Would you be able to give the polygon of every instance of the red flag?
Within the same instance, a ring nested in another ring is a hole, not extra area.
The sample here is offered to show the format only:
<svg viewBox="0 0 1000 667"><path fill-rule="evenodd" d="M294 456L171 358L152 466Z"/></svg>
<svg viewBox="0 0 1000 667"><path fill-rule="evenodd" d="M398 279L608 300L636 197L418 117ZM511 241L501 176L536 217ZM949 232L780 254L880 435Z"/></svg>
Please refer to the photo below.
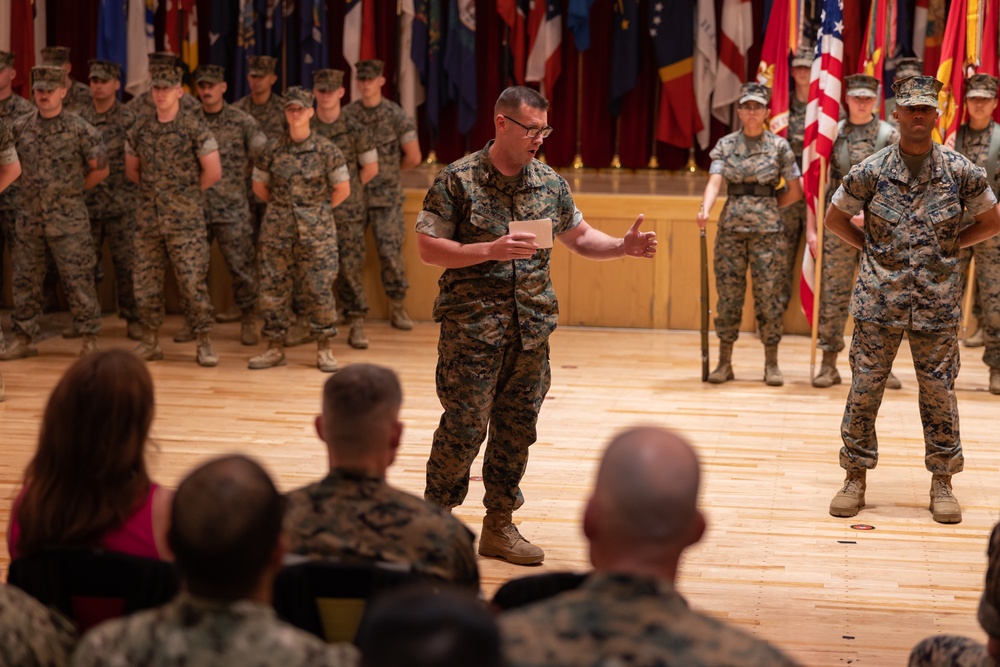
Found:
<svg viewBox="0 0 1000 667"><path fill-rule="evenodd" d="M11 52L15 54L15 63L16 77L13 82L13 90L22 96L30 99L31 95L29 88L30 73L35 63L34 26L34 16L32 4L32 0L12 0L11 9L11 25L10 44Z"/></svg>
<svg viewBox="0 0 1000 667"><path fill-rule="evenodd" d="M524 85L527 57L527 26L528 0L497 0L497 9L498 13L509 28L508 46L513 60L513 71L512 78L518 85Z"/></svg>
<svg viewBox="0 0 1000 667"><path fill-rule="evenodd" d="M362 0L362 9L363 13L362 24L362 31L360 49L360 60L369 60L377 58L376 41L375 4L375 0Z"/></svg>
<svg viewBox="0 0 1000 667"><path fill-rule="evenodd" d="M877 79L879 83L879 89L877 103L880 115L884 114L885 81L884 77L885 59L895 52L896 31L895 26L896 7L895 0L886 0L881 2L873 2L870 9L867 26L861 52L858 72L871 76Z"/></svg>
<svg viewBox="0 0 1000 667"><path fill-rule="evenodd" d="M695 0L673 0L669 3L653 2L649 4L647 29L651 39L661 84L661 92L656 137L659 141L682 148L690 148L693 144L694 137L702 128L694 93L693 62L696 35L688 28L695 25Z"/></svg>
<svg viewBox="0 0 1000 667"><path fill-rule="evenodd" d="M927 0L927 19L924 40L924 73L932 76L936 75L941 59L942 46L946 20L946 9L945 0Z"/></svg>
<svg viewBox="0 0 1000 667"><path fill-rule="evenodd" d="M1000 0L986 0L985 13L981 46L981 63L977 72L997 77L1000 72L1000 63L998 63L998 32L1000 28Z"/></svg>
<svg viewBox="0 0 1000 667"><path fill-rule="evenodd" d="M180 19L180 0L167 0L164 17L164 49L175 54L181 54Z"/></svg>
<svg viewBox="0 0 1000 667"><path fill-rule="evenodd" d="M787 136L787 129L789 118L789 55L790 0L775 0L771 10L756 76L757 81L771 88L770 115L770 131L783 137Z"/></svg>
<svg viewBox="0 0 1000 667"><path fill-rule="evenodd" d="M936 78L944 84L939 96L939 116L934 132L934 140L953 147L956 133L963 120L964 110L964 98L963 93L965 73L966 43L966 32L968 17L968 7L967 0L954 0L950 10L941 49L941 61L937 69Z"/></svg>
<svg viewBox="0 0 1000 667"><path fill-rule="evenodd" d="M719 46L719 59L712 105L712 115L728 126L731 121L731 106L738 100L740 87L746 79L746 54L753 42L752 19L752 5L750 0L723 0L721 20L721 31L717 34Z"/></svg>
<svg viewBox="0 0 1000 667"><path fill-rule="evenodd" d="M551 91L561 72L561 57L562 21L560 0L535 0L528 17L528 25L529 45L525 76L525 80L531 82L541 82L541 93L551 98Z"/></svg>

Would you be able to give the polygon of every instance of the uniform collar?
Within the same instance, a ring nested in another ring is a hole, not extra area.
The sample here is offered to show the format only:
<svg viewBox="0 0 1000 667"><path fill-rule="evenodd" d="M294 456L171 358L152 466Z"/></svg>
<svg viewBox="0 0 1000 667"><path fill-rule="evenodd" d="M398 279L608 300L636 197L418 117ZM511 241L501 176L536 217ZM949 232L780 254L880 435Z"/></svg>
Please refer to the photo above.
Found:
<svg viewBox="0 0 1000 667"><path fill-rule="evenodd" d="M496 168L490 157L490 149L495 141L491 139L480 153L480 168L482 172L483 180L502 190L506 190L510 188L509 180ZM540 173L540 162L535 159L521 170L521 180L516 190L538 189L543 187L544 183Z"/></svg>
<svg viewBox="0 0 1000 667"><path fill-rule="evenodd" d="M884 167L884 172L895 181L906 184L911 182L913 178L901 156L898 144L893 144ZM931 153L925 161L915 182L922 183L939 179L943 173L941 146L932 142Z"/></svg>

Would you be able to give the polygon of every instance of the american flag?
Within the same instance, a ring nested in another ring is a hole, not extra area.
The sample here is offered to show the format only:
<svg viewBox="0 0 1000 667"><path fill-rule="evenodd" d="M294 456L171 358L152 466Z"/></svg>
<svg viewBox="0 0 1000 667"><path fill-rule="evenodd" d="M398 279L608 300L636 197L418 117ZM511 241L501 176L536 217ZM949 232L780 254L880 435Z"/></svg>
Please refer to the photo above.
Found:
<svg viewBox="0 0 1000 667"><path fill-rule="evenodd" d="M843 40L843 0L823 0L822 23L817 36L816 57L812 68L804 134L804 142L802 171L804 176L803 188L807 204L819 221L823 214L822 204L818 200L820 181L820 158L828 165L837 132L842 88L844 47ZM807 318L811 323L813 308L813 284L815 272L815 262L810 252L804 252L800 290L802 305Z"/></svg>

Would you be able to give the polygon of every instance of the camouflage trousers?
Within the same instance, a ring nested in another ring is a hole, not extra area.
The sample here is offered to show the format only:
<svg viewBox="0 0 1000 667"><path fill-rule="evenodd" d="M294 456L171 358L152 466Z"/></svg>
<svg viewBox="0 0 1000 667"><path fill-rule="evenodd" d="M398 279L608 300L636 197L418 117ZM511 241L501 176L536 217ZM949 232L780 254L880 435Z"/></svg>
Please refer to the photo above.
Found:
<svg viewBox="0 0 1000 667"><path fill-rule="evenodd" d="M860 251L832 233L824 233L819 318L817 327L818 335L818 348L825 351L840 352L845 348L844 333L849 312L849 304L854 282L855 272L858 264Z"/></svg>
<svg viewBox="0 0 1000 667"><path fill-rule="evenodd" d="M977 318L984 334L984 347L983 362L992 369L1000 369L1000 239L993 237L970 248L975 258L976 294L974 301L973 315Z"/></svg>
<svg viewBox="0 0 1000 667"><path fill-rule="evenodd" d="M207 219L207 236L209 247L215 239L232 278L235 305L242 310L252 308L256 305L258 297L256 257L251 220L217 222Z"/></svg>
<svg viewBox="0 0 1000 667"><path fill-rule="evenodd" d="M908 662L908 667L995 667L997 663L989 656L986 645L965 637L949 635L937 635L921 640L911 651Z"/></svg>
<svg viewBox="0 0 1000 667"><path fill-rule="evenodd" d="M15 242L15 232L17 212L12 209L0 209L0 287L2 287L5 273L4 268L4 247L6 247L12 265L13 261Z"/></svg>
<svg viewBox="0 0 1000 667"><path fill-rule="evenodd" d="M134 217L129 214L115 217L91 218L91 231L95 252L95 283L99 283L101 279L97 269L102 268L102 252L105 239L108 241L115 273L116 294L119 316L129 322L138 321L138 308L134 293L134 262L136 229Z"/></svg>
<svg viewBox="0 0 1000 667"><path fill-rule="evenodd" d="M336 336L336 307L332 289L338 271L337 232L331 224L329 231L301 228L297 233L273 228L281 226L266 222L262 229L259 252L260 293L259 302L261 313L264 319L263 336L270 341L284 340L288 332L293 293L299 291L296 302L296 312L309 318L310 328L314 335L328 338Z"/></svg>
<svg viewBox="0 0 1000 667"><path fill-rule="evenodd" d="M337 225L340 270L334 285L334 289L339 307L348 318L365 316L369 309L362 278L363 266L366 254L365 231L365 219L346 220L338 214Z"/></svg>
<svg viewBox="0 0 1000 667"><path fill-rule="evenodd" d="M101 312L94 282L95 257L92 239L88 231L57 236L44 236L32 234L18 234L15 240L13 266L13 292L15 309L13 319L14 332L34 339L39 333L38 318L43 312L43 285L47 268L46 249L50 252L62 281L76 330L85 335L97 335L101 328Z"/></svg>
<svg viewBox="0 0 1000 667"><path fill-rule="evenodd" d="M164 277L168 260L172 264L186 318L195 333L206 333L211 330L213 322L213 310L207 288L207 277L210 255L207 234L202 230L172 234L159 232L155 230L139 230L136 235L134 275L134 289L139 311L139 321L144 329L159 330L164 318Z"/></svg>
<svg viewBox="0 0 1000 667"><path fill-rule="evenodd" d="M529 448L537 439L536 425L540 409L551 382L548 342L529 350L522 350L515 317L501 347L494 347L467 336L459 326L446 319L442 321L438 348L439 356L436 373L437 393L444 411L433 437L431 454L427 463L425 497L429 502L448 508L462 504L468 493L471 466L478 455L483 442L487 441L483 463L484 503L486 509L510 514L519 495L519 484L526 468Z"/></svg>
<svg viewBox="0 0 1000 667"><path fill-rule="evenodd" d="M960 361L956 328L940 330L905 330L912 354L918 385L919 406L924 436L926 469L937 474L951 474L961 472L965 464L959 434L959 416L954 384L960 369ZM877 465L878 447L875 424L888 376L902 339L903 329L887 327L871 322L856 320L850 355L852 379L841 427L844 445L840 451L840 466L847 470L871 469Z"/></svg>
<svg viewBox="0 0 1000 667"><path fill-rule="evenodd" d="M806 215L807 207L804 200L800 200L780 210L782 215L785 241L786 263L785 283L782 287L781 297L782 301L782 312L786 312L794 290L794 282L799 265L798 258L798 250L802 233L806 226Z"/></svg>
<svg viewBox="0 0 1000 667"><path fill-rule="evenodd" d="M367 224L372 229L381 266L381 280L386 295L392 300L400 300L404 298L409 286L406 274L402 251L405 234L402 205L385 207L368 207L367 212Z"/></svg>
<svg viewBox="0 0 1000 667"><path fill-rule="evenodd" d="M780 233L751 233L720 231L716 237L713 262L718 296L715 323L716 332L720 340L734 343L738 338L746 290L746 277L748 264L752 279L752 291L760 339L766 345L778 344L782 335L784 305L781 300L786 266L785 237Z"/></svg>

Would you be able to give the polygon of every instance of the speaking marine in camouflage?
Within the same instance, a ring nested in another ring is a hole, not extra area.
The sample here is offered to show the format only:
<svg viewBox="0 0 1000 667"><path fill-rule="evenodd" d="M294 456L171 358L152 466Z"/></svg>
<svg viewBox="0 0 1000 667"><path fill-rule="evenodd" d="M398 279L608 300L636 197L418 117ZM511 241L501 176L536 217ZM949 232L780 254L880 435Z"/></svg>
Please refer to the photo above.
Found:
<svg viewBox="0 0 1000 667"><path fill-rule="evenodd" d="M385 476L400 447L403 428L400 413L403 396L398 377L391 369L356 362L328 379L323 389L323 412L316 420L317 433L327 447L331 468L325 479L288 493L285 526L291 554L362 564L386 563L479 593L479 577L473 545L474 536L455 516L419 498L389 486Z"/></svg>
<svg viewBox="0 0 1000 667"><path fill-rule="evenodd" d="M814 387L826 388L840 383L841 379L836 367L837 356L844 347L844 332L848 315L848 306L852 283L858 263L859 251L833 234L824 234L823 244L818 331L818 346L822 353L822 364L812 382ZM890 144L898 142L900 134L892 125L877 118L873 112L879 84L876 78L862 74L845 77L848 118L840 122L830 161L830 186L824 208L829 205L833 192L853 166ZM810 211L808 216L807 245L814 256L818 256L816 220ZM901 382L890 372L886 387L894 389L901 388Z"/></svg>
<svg viewBox="0 0 1000 667"><path fill-rule="evenodd" d="M390 301L390 323L398 329L409 330L413 328L413 324L405 308L404 301L409 286L402 254L402 247L405 236L402 208L403 196L401 172L417 166L422 158L414 120L397 104L382 97L382 88L386 81L383 75L384 63L378 59L357 62L356 73L361 99L353 101L344 108L344 114L352 117L371 131L377 148L379 168L378 173L365 187L367 210L367 225L371 227L380 261L382 286Z"/></svg>
<svg viewBox="0 0 1000 667"><path fill-rule="evenodd" d="M924 434L926 468L931 472L930 507L935 522L960 523L962 510L952 491L952 476L964 467L954 383L960 366L957 338L961 298L960 249L1000 233L1000 214L984 171L959 153L932 142L931 132L938 115L938 92L943 85L932 77L918 76L894 83L900 140L853 167L836 192L826 215L826 227L862 252L849 310L856 322L850 353L852 380L841 428L840 464L846 471L845 484L830 503L832 516L854 516L865 506L866 472L877 465L878 447L875 425L886 381L904 332L909 340L919 389L919 402ZM976 221L962 229L963 207ZM856 226L850 218L864 211L863 227Z"/></svg>
<svg viewBox="0 0 1000 667"><path fill-rule="evenodd" d="M75 327L83 337L82 354L96 350L96 338L101 328L100 309L94 282L95 255L84 191L94 187L108 176L109 170L105 148L99 132L77 115L63 111L62 101L66 93L65 73L61 68L41 66L32 69L32 88L37 110L13 122L12 133L21 165L20 213L15 225L14 272L13 279L15 310L12 320L17 340L0 354L2 361L38 355L33 341L39 334L38 318L42 313L43 282L46 270L46 254L51 253L64 287Z"/></svg>
<svg viewBox="0 0 1000 667"><path fill-rule="evenodd" d="M794 665L793 661L768 643L691 608L677 590L677 578L682 552L702 539L707 524L698 506L700 463L692 447L678 435L658 428L638 428L619 433L605 451L582 519L594 571L577 589L502 614L499 620L509 667L563 667L683 665L687 667L770 667Z"/></svg>
<svg viewBox="0 0 1000 667"><path fill-rule="evenodd" d="M73 667L101 667L155 665L162 667L207 667L219 665L280 665L284 667L352 667L358 664L357 649L345 644L328 645L320 639L279 620L270 604L274 577L281 568L285 549L281 533L284 504L269 475L255 462L243 456L228 456L205 463L183 479L173 498L168 539L185 589L172 601L156 609L139 612L98 625L82 638L72 658Z"/></svg>
<svg viewBox="0 0 1000 667"><path fill-rule="evenodd" d="M152 97L157 113L141 117L126 138L126 172L129 178L140 185L141 201L137 216L135 290L143 332L140 344L133 352L148 361L164 358L157 335L164 318L164 275L168 259L173 268L186 316L198 338L196 361L204 367L219 364L208 334L212 327L212 308L206 284L210 255L201 194L220 180L222 171L218 145L202 116L180 112L181 71L175 66L157 66L151 69Z"/></svg>
<svg viewBox="0 0 1000 667"><path fill-rule="evenodd" d="M727 184L727 199L720 218L715 243L713 265L718 296L714 329L720 341L719 362L707 380L719 384L735 379L731 359L733 345L738 337L746 289L746 274L749 267L752 278L754 305L760 338L765 346L764 381L771 386L781 386L784 380L777 361L777 350L783 331L782 319L786 303L782 302L787 266L787 254L783 220L778 208L790 205L802 197L800 171L787 141L766 130L764 124L770 99L770 88L753 81L742 86L737 110L744 129L723 137L711 151L712 163L697 220L700 227L705 227L724 180ZM782 179L786 187L780 195L777 191Z"/></svg>
<svg viewBox="0 0 1000 667"><path fill-rule="evenodd" d="M208 226L208 241L216 240L232 277L235 303L241 313L241 342L245 345L256 345L258 341L254 314L258 296L256 273L256 252L254 246L248 190L254 161L265 148L268 140L252 117L226 103L223 96L227 88L224 69L216 65L203 65L196 70L193 77L202 105L203 116L219 147L222 170L222 179L203 193L205 218Z"/></svg>
<svg viewBox="0 0 1000 667"><path fill-rule="evenodd" d="M42 66L55 67L61 68L65 73L66 78L67 92L63 102L64 111L78 114L83 110L91 105L91 92L88 86L76 80L71 77L72 65L70 61L70 48L61 46L54 46L41 49Z"/></svg>
<svg viewBox="0 0 1000 667"><path fill-rule="evenodd" d="M498 557L523 566L543 561L544 551L522 538L511 516L523 501L519 486L527 464L529 447L535 442L537 417L550 384L549 337L557 325L558 306L550 278L551 237L582 257L604 260L627 256L652 258L656 250L655 232L640 232L641 214L622 239L612 237L590 226L576 207L566 180L534 157L552 128L547 124L548 101L537 92L521 86L503 90L494 107L495 138L481 150L444 167L429 190L416 223L418 250L424 263L446 268L439 281L440 292L434 307L434 320L441 323L436 378L437 392L444 411L434 435L426 476L425 499L446 509L462 504L468 492L471 466L487 438L483 469L485 517L479 545L479 555ZM510 227L513 221L547 220L551 225L542 238Z"/></svg>
<svg viewBox="0 0 1000 667"><path fill-rule="evenodd" d="M369 343L364 330L364 319L369 309L361 276L366 253L365 240L366 216L365 185L379 173L378 153L370 130L351 116L342 113L341 100L345 92L343 81L344 71L325 69L315 71L313 75L317 109L312 124L314 131L334 142L344 155L350 173L351 195L335 209L338 238L338 249L340 268L334 287L339 310L343 313L350 328L348 342L353 348L366 349Z"/></svg>
<svg viewBox="0 0 1000 667"><path fill-rule="evenodd" d="M77 639L77 633L71 622L53 609L45 607L37 600L14 586L0 584L0 665L7 667L62 667L67 665Z"/></svg>
<svg viewBox="0 0 1000 667"><path fill-rule="evenodd" d="M0 123L8 127L17 117L35 111L34 105L13 91L12 84L16 76L15 61L15 53L0 50ZM17 212L17 183L13 182L0 193L0 284L1 286L4 273L2 265L5 245L12 256L14 244L14 229Z"/></svg>
<svg viewBox="0 0 1000 667"><path fill-rule="evenodd" d="M312 91L294 86L285 93L285 113L290 129L277 140L270 142L253 170L253 188L258 197L268 204L259 242L260 290L260 308L265 321L263 336L268 342L267 350L249 360L248 368L263 369L285 364L284 341L288 332L293 286L300 285L303 293L303 309L309 319L312 332L317 340L317 367L324 372L335 372L339 367L331 348L331 338L336 335L336 310L332 286L338 271L337 234L333 209L348 197L350 192L349 172L342 154L334 144L311 130L310 121L314 113Z"/></svg>

